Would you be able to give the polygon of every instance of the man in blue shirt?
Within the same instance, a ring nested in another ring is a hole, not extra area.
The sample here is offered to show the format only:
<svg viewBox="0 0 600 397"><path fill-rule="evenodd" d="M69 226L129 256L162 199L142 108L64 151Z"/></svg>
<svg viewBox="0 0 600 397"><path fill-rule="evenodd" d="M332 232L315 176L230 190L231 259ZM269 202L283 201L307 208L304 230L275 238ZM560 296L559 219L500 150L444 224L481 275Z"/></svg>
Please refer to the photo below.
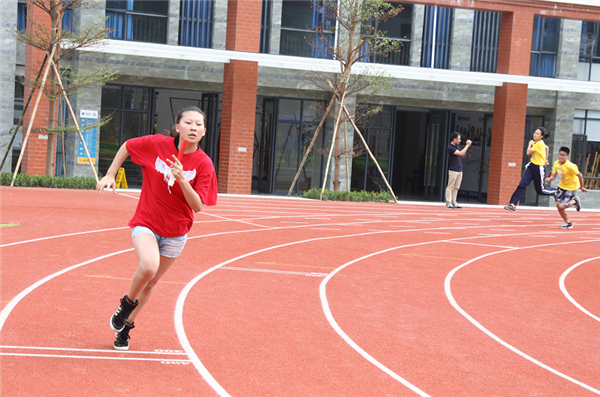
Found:
<svg viewBox="0 0 600 397"><path fill-rule="evenodd" d="M457 205L457 194L462 181L462 162L461 158L465 156L468 149L472 144L471 140L467 140L466 145L462 150L458 147L461 141L461 135L457 132L453 132L450 137L450 143L447 148L448 158L448 168L449 170L448 183L446 191L446 208L451 209L459 209L463 208Z"/></svg>

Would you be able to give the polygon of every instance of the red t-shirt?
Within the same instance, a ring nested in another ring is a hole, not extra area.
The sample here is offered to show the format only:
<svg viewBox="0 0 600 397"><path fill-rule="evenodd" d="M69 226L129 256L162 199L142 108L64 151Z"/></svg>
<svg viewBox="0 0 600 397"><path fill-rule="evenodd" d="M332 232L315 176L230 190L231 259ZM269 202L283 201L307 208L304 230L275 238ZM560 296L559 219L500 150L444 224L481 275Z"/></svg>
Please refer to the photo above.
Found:
<svg viewBox="0 0 600 397"><path fill-rule="evenodd" d="M129 139L126 143L127 150L131 156L131 160L142 167L143 181L140 199L134 216L129 223L129 227L142 226L147 227L160 236L165 237L179 237L189 232L194 220L194 213L187 202L179 184L172 175L166 159L178 154L178 150L175 144L175 138L158 134ZM217 200L217 180L212 161L199 147L196 152L184 155L182 161L185 176L205 205L215 205Z"/></svg>

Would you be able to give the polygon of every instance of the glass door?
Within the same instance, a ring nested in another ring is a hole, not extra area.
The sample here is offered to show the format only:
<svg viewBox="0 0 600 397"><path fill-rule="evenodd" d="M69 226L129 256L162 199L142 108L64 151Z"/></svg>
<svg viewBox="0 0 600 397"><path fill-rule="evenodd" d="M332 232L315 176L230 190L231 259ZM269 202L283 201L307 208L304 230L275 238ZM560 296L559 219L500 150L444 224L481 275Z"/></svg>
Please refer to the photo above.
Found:
<svg viewBox="0 0 600 397"><path fill-rule="evenodd" d="M276 105L276 98L264 98L262 105L262 111L259 116L259 122L255 134L255 145L253 153L254 158L253 165L253 178L256 182L256 189L259 193L270 194L271 192L272 171L271 162L271 154L273 151L273 133L275 125Z"/></svg>
<svg viewBox="0 0 600 397"><path fill-rule="evenodd" d="M447 161L445 153L446 143L446 137L447 111L434 111L429 112L428 124L426 132L425 170L423 183L424 187L424 198L427 200L442 200L442 194L445 189L443 185L444 179L444 171L446 168L445 164Z"/></svg>
<svg viewBox="0 0 600 397"><path fill-rule="evenodd" d="M491 136L492 132L493 118L491 114L484 115L483 130L480 135L481 143L481 152L479 166L479 174L478 193L477 198L478 202L483 203L487 202L488 183L489 171L489 165L491 149Z"/></svg>

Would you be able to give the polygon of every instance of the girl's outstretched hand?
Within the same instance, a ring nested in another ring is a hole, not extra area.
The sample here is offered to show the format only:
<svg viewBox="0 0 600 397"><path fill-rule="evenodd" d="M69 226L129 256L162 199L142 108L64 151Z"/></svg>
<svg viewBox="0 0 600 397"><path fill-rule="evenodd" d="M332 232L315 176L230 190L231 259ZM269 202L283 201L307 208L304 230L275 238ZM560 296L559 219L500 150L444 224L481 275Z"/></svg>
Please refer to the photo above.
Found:
<svg viewBox="0 0 600 397"><path fill-rule="evenodd" d="M116 185L115 178L114 176L106 175L97 183L96 188L97 193L101 193L105 187L110 189L111 187L112 189L114 194L116 194Z"/></svg>

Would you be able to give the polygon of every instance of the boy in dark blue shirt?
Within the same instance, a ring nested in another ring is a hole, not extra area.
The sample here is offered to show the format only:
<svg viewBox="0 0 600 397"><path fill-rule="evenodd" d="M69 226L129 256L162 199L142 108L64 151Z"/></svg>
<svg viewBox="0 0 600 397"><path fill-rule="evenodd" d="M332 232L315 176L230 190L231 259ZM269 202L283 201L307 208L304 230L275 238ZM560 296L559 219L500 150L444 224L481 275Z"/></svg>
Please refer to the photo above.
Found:
<svg viewBox="0 0 600 397"><path fill-rule="evenodd" d="M458 209L462 208L457 203L457 194L462 181L462 160L461 158L465 156L468 149L472 144L471 140L466 140L466 145L462 150L458 147L461 141L461 135L457 132L453 132L450 137L450 143L447 148L448 158L448 171L449 169L448 183L446 191L446 208L451 209Z"/></svg>

